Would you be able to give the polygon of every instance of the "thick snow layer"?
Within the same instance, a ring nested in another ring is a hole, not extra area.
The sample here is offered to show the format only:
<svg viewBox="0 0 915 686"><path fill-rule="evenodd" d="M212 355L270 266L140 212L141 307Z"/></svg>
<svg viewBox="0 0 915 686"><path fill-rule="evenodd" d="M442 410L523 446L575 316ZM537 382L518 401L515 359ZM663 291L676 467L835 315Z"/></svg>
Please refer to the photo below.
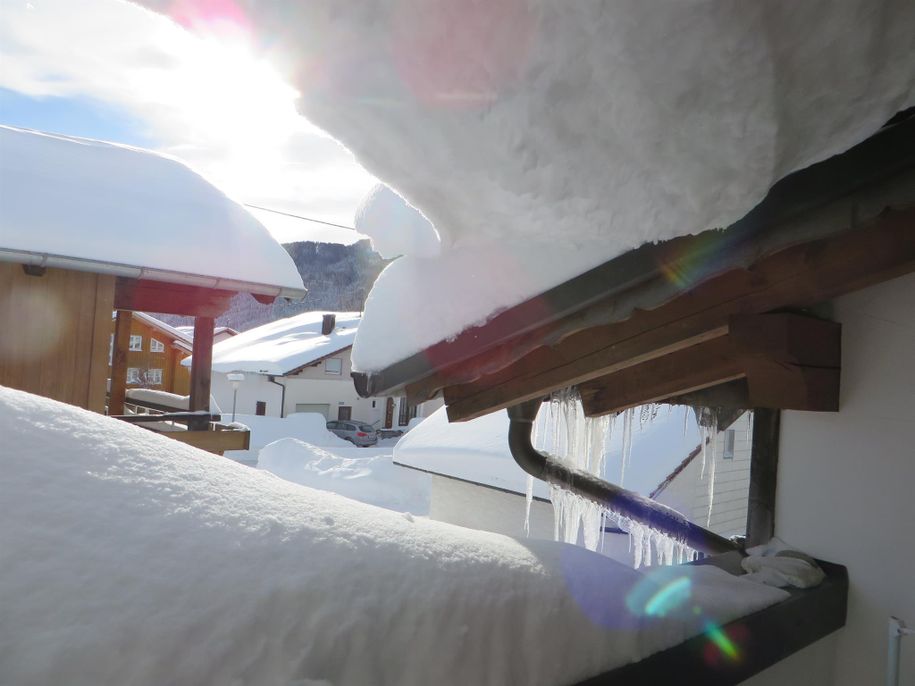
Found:
<svg viewBox="0 0 915 686"><path fill-rule="evenodd" d="M130 388L125 391L125 396L128 401L143 402L152 403L169 407L179 411L184 410L188 410L189 404L190 396L186 395L180 395L164 391L154 389L138 388ZM214 397L211 394L209 408L211 413L221 414L222 412Z"/></svg>
<svg viewBox="0 0 915 686"><path fill-rule="evenodd" d="M304 313L259 326L222 341L213 346L212 369L219 372L248 372L272 375L282 375L352 345L361 319L361 314L357 312L336 312L336 328L328 335L321 335L323 315L331 313L323 311ZM189 366L191 357L182 361L182 365Z"/></svg>
<svg viewBox="0 0 915 686"><path fill-rule="evenodd" d="M0 500L4 505L0 574L0 682L24 686L122 684L301 684L311 680L338 686L368 684L569 684L672 645L723 622L786 598L786 592L745 581L713 568L672 568L644 574L579 548L546 541L522 541L402 515L295 484L109 418L18 391L0 388L0 430L5 440L0 456ZM672 583L677 587L664 605L656 599Z"/></svg>
<svg viewBox="0 0 915 686"><path fill-rule="evenodd" d="M248 212L178 160L149 151L97 141L46 134L0 126L0 249L10 249L197 275L303 290L303 283L290 256Z"/></svg>
<svg viewBox="0 0 915 686"><path fill-rule="evenodd" d="M349 447L353 445L326 429L326 417L317 413L293 413L283 418L240 414L236 415L236 421L247 426L251 430L250 445L252 450L260 449L267 445L284 438L290 438L316 446L327 447Z"/></svg>
<svg viewBox="0 0 915 686"><path fill-rule="evenodd" d="M292 482L342 495L357 501L400 512L408 512L415 515L427 515L429 510L430 479L428 475L393 464L391 453L351 458L293 438L284 438L268 445L260 450L256 466Z"/></svg>
<svg viewBox="0 0 915 686"><path fill-rule="evenodd" d="M430 222L419 212L394 191L382 184L378 184L368 195L357 210L355 218L356 228L371 237L373 249L385 258L392 258L404 255L419 257L434 257L440 253L441 247L439 236Z"/></svg>
<svg viewBox="0 0 915 686"><path fill-rule="evenodd" d="M361 3L238 0L232 7L245 13L248 26L275 51L281 46L299 92L301 112L344 143L370 172L394 189L433 223L444 244L440 258L408 258L388 269L370 297L353 362L364 371L377 370L642 243L729 225L760 201L774 182L791 172L845 150L874 132L896 113L915 102L915 5L911 0L767 0L751 3L704 0L544 2L540 0L464 3L447 0L383 0ZM408 313L422 324L387 334ZM207 13L190 22L204 32Z"/></svg>
<svg viewBox="0 0 915 686"><path fill-rule="evenodd" d="M282 243L305 241L330 244L351 245L361 240L365 240L369 237L355 230L337 227L299 217L253 207L246 207L247 211L251 213L271 234L274 238Z"/></svg>

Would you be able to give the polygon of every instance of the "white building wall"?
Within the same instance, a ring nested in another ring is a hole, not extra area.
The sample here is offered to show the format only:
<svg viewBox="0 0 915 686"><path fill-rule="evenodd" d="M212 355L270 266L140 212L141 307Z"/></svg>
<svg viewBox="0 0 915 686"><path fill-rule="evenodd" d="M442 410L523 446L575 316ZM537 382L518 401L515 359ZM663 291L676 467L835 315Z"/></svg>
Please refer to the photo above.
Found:
<svg viewBox="0 0 915 686"><path fill-rule="evenodd" d="M755 686L783 686L788 683L858 686L884 683L888 617L893 614L915 625L915 275L909 275L838 299L834 304L834 318L843 323L840 413L782 412L776 507L776 532L779 537L817 557L847 565L850 579L847 625L830 640L792 658L794 669L788 678L779 664L747 682ZM901 685L915 684L915 637L903 639Z"/></svg>
<svg viewBox="0 0 915 686"><path fill-rule="evenodd" d="M283 411L284 416L294 413L298 404L325 405L328 419L337 419L339 406L351 407L351 419L363 421L379 427L383 424L385 398L359 398L351 376L350 348L330 357L341 359L341 374L327 374L325 360L304 369L295 375L275 378L276 382L286 387ZM266 416L280 417L283 390L280 386L270 382L265 374L245 373L245 380L239 383L236 410L237 414L256 414L256 401L267 402ZM233 389L225 373L213 371L211 385L212 393L226 416L230 416L233 402Z"/></svg>
<svg viewBox="0 0 915 686"><path fill-rule="evenodd" d="M751 413L746 413L718 435L714 460L714 487L710 525L712 531L726 537L745 534L747 513L751 450ZM706 464L703 472L701 455L694 458L657 497L656 500L684 514L692 521L705 527L708 521L709 481L712 475L712 451L709 447L706 454ZM727 430L734 430L734 454L732 459L725 459L724 452Z"/></svg>

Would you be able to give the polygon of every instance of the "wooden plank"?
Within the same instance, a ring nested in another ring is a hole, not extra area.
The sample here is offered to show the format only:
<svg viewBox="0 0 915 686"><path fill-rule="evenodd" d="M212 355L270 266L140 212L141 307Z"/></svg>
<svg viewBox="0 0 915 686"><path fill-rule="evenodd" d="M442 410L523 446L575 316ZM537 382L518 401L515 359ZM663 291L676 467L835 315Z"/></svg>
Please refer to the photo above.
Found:
<svg viewBox="0 0 915 686"><path fill-rule="evenodd" d="M571 335L551 347L541 347L506 368L466 384L448 385L449 370L442 370L430 383L444 386L449 419L460 422L527 400L542 397L557 389L590 381L634 359L640 360L667 353L719 329L734 315L762 313L781 308L803 308L915 270L915 207L900 211L886 212L868 226L789 248L759 260L752 268L732 270L703 283L651 311L638 311L625 321L590 328ZM413 383L412 393L423 395L430 387ZM454 371L454 378L460 378L460 371Z"/></svg>
<svg viewBox="0 0 915 686"><path fill-rule="evenodd" d="M118 310L116 315L112 354L111 377L111 382L108 405L108 415L120 415L124 413L124 403L126 394L129 343L132 320L132 312L125 310Z"/></svg>
<svg viewBox="0 0 915 686"><path fill-rule="evenodd" d="M115 303L116 309L196 316L217 317L227 310L235 293L231 291L175 284L158 281L134 279L119 277L116 284Z"/></svg>
<svg viewBox="0 0 915 686"><path fill-rule="evenodd" d="M212 350L214 335L214 321L212 317L199 316L195 318L192 356L191 365L191 378L188 411L209 410L211 387ZM188 426L194 429L198 428L199 422L195 422Z"/></svg>
<svg viewBox="0 0 915 686"><path fill-rule="evenodd" d="M109 371L108 359L109 339L111 332L111 314L113 309L115 277L108 275L97 275L96 279L95 300L92 311L92 334L86 408L104 414L107 389L106 382Z"/></svg>
<svg viewBox="0 0 915 686"><path fill-rule="evenodd" d="M586 416L594 416L616 411L725 383L746 376L728 337L719 337L705 343L686 348L577 386Z"/></svg>
<svg viewBox="0 0 915 686"><path fill-rule="evenodd" d="M651 402L667 401L671 398L730 383L745 377L747 396L736 407L767 407L819 411L836 411L838 407L838 392L841 326L837 323L791 313L773 313L758 315L743 315L729 319L727 336L711 340L599 378L578 386L584 411L589 416L604 414Z"/></svg>
<svg viewBox="0 0 915 686"><path fill-rule="evenodd" d="M775 510L780 428L780 410L757 408L753 414L753 425L746 533L746 543L748 547L767 543L775 533Z"/></svg>
<svg viewBox="0 0 915 686"><path fill-rule="evenodd" d="M250 446L250 432L239 430L222 431L218 430L214 431L208 430L190 431L158 432L162 435L209 452L220 454L228 450L247 450Z"/></svg>

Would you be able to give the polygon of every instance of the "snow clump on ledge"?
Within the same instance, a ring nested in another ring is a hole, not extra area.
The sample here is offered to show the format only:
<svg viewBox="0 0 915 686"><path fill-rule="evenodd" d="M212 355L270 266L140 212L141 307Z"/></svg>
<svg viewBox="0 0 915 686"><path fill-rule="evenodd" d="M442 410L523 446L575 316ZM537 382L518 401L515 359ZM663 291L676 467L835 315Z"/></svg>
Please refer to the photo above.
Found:
<svg viewBox="0 0 915 686"><path fill-rule="evenodd" d="M243 683L284 684L323 681L337 685L570 684L700 634L707 622L723 622L786 598L783 591L748 582L713 568L674 568L688 613L658 613L642 601L671 580L655 579L583 549L552 542L521 541L398 514L291 483L116 420L36 396L0 387L0 429L5 441L0 456L0 502L4 503L0 574L0 683L80 686Z"/></svg>

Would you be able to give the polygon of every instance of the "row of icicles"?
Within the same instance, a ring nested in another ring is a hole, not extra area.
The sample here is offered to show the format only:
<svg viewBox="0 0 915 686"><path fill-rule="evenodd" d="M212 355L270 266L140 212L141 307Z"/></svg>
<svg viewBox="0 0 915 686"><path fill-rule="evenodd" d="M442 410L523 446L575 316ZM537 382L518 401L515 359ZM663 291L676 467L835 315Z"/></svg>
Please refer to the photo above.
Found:
<svg viewBox="0 0 915 686"><path fill-rule="evenodd" d="M618 417L622 425L622 451L618 484L625 487L626 472L631 460L633 429L650 423L658 418L662 406L655 404L625 410L617 416L585 417L576 391L567 389L553 394L550 401L542 406L534 425L533 442L536 448L561 460L570 466L600 477L616 481L613 475L604 474L613 429ZM628 534L629 546L635 567L677 564L696 558L697 552L683 542L564 489L551 484L551 499L554 510L554 535L556 539L575 544L581 541L588 550L603 551L607 529L617 529ZM715 457L718 429L712 412L701 418L699 425L701 448L701 479L709 463L707 527L710 521L714 497ZM529 516L533 490L533 477L529 477L527 490L528 518L525 522L525 532L529 532ZM688 412L684 412L684 436L688 427Z"/></svg>

